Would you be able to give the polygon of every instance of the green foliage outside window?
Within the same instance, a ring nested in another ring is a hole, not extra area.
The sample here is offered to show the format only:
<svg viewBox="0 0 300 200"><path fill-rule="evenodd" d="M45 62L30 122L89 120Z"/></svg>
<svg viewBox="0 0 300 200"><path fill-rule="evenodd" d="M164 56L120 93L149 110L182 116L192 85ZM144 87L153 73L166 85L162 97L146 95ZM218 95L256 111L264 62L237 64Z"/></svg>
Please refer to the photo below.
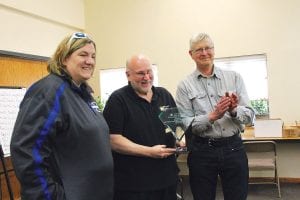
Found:
<svg viewBox="0 0 300 200"><path fill-rule="evenodd" d="M253 109L254 109L257 116L264 116L269 115L269 110L268 99L258 99L254 100L250 100L251 105ZM102 112L104 108L105 104L105 100L104 102L99 96L95 98L95 100L98 106L101 111Z"/></svg>
<svg viewBox="0 0 300 200"><path fill-rule="evenodd" d="M105 106L105 102L99 97L101 96L99 96L95 98L95 100L101 112L103 112L104 106Z"/></svg>
<svg viewBox="0 0 300 200"><path fill-rule="evenodd" d="M255 100L251 100L250 102L253 109L255 110L256 114L256 115L261 116L269 115L269 110L268 99L257 99Z"/></svg>

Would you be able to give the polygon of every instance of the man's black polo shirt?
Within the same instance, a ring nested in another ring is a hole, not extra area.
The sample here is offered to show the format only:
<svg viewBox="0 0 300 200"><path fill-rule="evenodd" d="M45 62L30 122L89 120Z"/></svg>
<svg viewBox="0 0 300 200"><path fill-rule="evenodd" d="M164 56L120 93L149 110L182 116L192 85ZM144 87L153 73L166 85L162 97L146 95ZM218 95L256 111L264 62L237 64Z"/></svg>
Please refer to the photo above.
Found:
<svg viewBox="0 0 300 200"><path fill-rule="evenodd" d="M135 143L148 146L152 146L160 144L165 144L167 145L174 144L174 139L172 135L165 133L165 127L158 117L160 113L160 107L164 106L175 107L176 105L174 100L170 93L166 89L159 87L152 87L153 95L151 103L138 96L130 85L128 85L113 92L107 102L103 113L106 120L112 133L119 133ZM119 190L130 190L137 191L154 190L164 188L176 183L178 170L176 162L175 156L170 156L165 159L158 159L146 157L130 156L114 152L113 155L114 158L115 188Z"/></svg>

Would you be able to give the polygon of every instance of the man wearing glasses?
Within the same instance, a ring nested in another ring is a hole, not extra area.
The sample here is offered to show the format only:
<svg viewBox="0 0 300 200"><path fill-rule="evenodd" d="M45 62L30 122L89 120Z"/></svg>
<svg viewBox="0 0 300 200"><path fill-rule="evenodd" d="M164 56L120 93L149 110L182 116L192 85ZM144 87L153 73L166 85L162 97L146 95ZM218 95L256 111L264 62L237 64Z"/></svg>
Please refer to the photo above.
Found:
<svg viewBox="0 0 300 200"><path fill-rule="evenodd" d="M214 65L214 45L208 34L200 33L191 38L189 54L196 64L196 70L185 79L179 83L176 95L176 102L181 115L184 119L185 125L191 127L188 139L189 147L188 163L191 189L195 200L214 200L216 196L216 188L218 177L220 177L225 200L246 200L248 191L248 179L249 175L247 158L240 135L245 124L252 125L255 114L249 106L249 101L246 89L241 76L235 72L231 71L224 71Z"/></svg>
<svg viewBox="0 0 300 200"><path fill-rule="evenodd" d="M115 183L114 200L176 200L176 187L178 179L178 169L174 153L176 152L174 137L170 134L166 134L164 124L160 121L159 116L162 107L176 107L175 102L170 93L164 88L153 86L153 75L152 66L149 59L143 55L134 55L126 62L126 74L128 81L128 85L121 88L112 93L106 104L103 114L109 126L111 145L113 150Z"/></svg>

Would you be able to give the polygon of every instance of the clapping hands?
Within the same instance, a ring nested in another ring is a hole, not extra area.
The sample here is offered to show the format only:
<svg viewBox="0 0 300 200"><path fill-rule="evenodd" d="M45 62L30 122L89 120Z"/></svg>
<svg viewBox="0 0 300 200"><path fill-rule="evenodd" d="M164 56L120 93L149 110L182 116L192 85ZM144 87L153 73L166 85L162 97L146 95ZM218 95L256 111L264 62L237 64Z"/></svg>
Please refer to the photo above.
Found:
<svg viewBox="0 0 300 200"><path fill-rule="evenodd" d="M210 121L214 121L223 117L226 112L228 111L232 117L235 117L236 115L236 109L238 105L239 99L238 101L238 96L234 93L232 93L226 92L224 96L221 97L221 98L215 107L214 111L210 113L209 118Z"/></svg>

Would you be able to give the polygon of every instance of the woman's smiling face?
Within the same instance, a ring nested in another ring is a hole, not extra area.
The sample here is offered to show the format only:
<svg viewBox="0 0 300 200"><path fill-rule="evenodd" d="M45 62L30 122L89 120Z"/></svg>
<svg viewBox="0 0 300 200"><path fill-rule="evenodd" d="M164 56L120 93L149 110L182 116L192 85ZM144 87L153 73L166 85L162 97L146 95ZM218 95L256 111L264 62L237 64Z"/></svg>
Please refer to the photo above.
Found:
<svg viewBox="0 0 300 200"><path fill-rule="evenodd" d="M79 85L92 77L94 71L96 60L96 51L95 47L93 43L89 43L72 53L63 63L65 66L67 71L72 78L72 79L75 83Z"/></svg>

